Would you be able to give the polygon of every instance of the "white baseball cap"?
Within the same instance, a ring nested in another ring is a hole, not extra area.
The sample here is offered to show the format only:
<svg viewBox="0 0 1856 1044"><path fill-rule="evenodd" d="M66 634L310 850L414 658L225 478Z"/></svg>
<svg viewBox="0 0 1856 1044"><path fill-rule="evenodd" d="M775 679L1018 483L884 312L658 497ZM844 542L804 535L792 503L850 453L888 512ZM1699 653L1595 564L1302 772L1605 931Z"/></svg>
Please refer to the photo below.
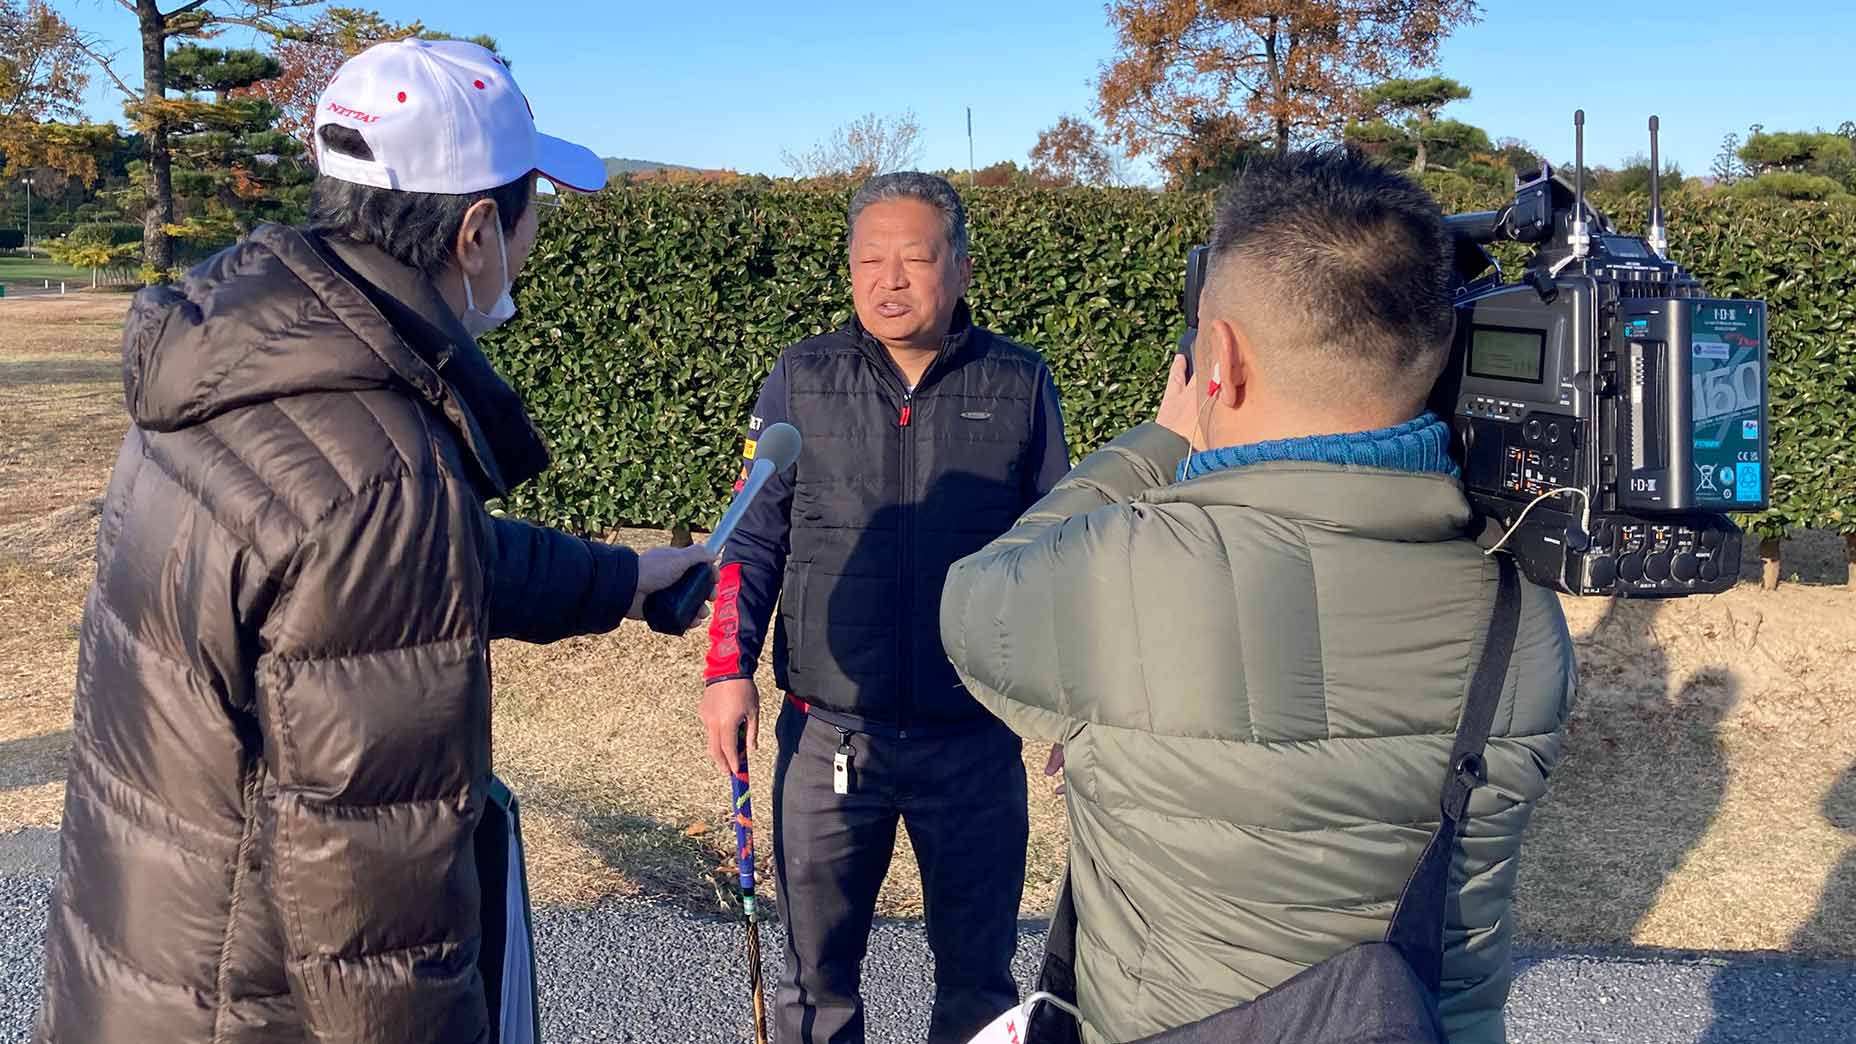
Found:
<svg viewBox="0 0 1856 1044"><path fill-rule="evenodd" d="M339 180L399 191L463 194L487 191L536 172L564 189L595 193L607 183L604 164L591 149L537 132L531 107L504 63L485 47L468 42L409 39L378 44L345 62L318 99L315 120L318 170ZM374 157L371 161L337 153L321 143L320 128L331 123L358 131Z"/></svg>

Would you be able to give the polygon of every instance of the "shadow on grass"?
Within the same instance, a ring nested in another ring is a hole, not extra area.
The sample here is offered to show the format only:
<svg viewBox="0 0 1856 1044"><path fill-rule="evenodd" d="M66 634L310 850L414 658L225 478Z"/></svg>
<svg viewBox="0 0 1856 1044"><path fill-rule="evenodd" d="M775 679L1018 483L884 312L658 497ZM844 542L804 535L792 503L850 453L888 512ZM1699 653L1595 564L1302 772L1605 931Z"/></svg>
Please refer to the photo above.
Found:
<svg viewBox="0 0 1856 1044"><path fill-rule="evenodd" d="M0 742L0 792L24 789L65 780L66 764L73 741L71 729L58 732Z"/></svg>
<svg viewBox="0 0 1856 1044"><path fill-rule="evenodd" d="M692 914L740 918L741 908L732 828L724 832L711 830L692 836L686 827L613 808L595 797L540 785L516 787L525 814L546 813L569 839L592 854L637 891L629 899L668 905ZM756 853L762 920L774 920L770 839L757 832ZM538 866L531 853L530 879L552 869Z"/></svg>
<svg viewBox="0 0 1856 1044"><path fill-rule="evenodd" d="M99 383L109 385L97 391L105 394L120 390L122 379L121 359L113 356L95 358L57 358L0 362L0 388L18 388Z"/></svg>
<svg viewBox="0 0 1856 1044"><path fill-rule="evenodd" d="M1793 1003L1773 1004L1773 996L1785 996L1787 991L1767 964L1742 963L1726 966L1709 984L1715 1018L1699 1044L1752 1044L1770 1041L1816 1040L1811 1031L1822 1032L1826 1025L1842 1024L1849 1031L1847 1008L1826 1017L1818 1005ZM1794 934L1789 944L1791 953L1816 954L1832 952L1856 912L1856 849L1846 853L1825 884L1814 916ZM1839 829L1856 836L1856 766L1849 767L1827 793L1820 808L1825 819Z"/></svg>
<svg viewBox="0 0 1856 1044"><path fill-rule="evenodd" d="M1667 695L1669 667L1654 628L1664 604L1654 600L1616 599L1582 644L1579 706L1564 735L1564 755L1521 849L1517 907L1520 941L1531 947L1574 945L1629 946L1650 915L1664 887L1702 841L1724 802L1730 772L1718 729L1739 696L1740 683L1723 667L1698 670L1673 697Z"/></svg>
<svg viewBox="0 0 1856 1044"><path fill-rule="evenodd" d="M0 568L11 567L60 577L73 575L93 558L101 498L93 497L81 503L46 511L36 505L27 504L17 509L12 505L0 506ZM76 641L78 634L75 626L65 637Z"/></svg>
<svg viewBox="0 0 1856 1044"><path fill-rule="evenodd" d="M1833 952L1846 936L1847 926L1856 919L1856 847L1846 853L1827 881L1812 919L1800 928L1791 941L1792 950L1807 952ZM1827 821L1856 840L1856 765L1851 765L1826 794L1821 805L1822 814Z"/></svg>

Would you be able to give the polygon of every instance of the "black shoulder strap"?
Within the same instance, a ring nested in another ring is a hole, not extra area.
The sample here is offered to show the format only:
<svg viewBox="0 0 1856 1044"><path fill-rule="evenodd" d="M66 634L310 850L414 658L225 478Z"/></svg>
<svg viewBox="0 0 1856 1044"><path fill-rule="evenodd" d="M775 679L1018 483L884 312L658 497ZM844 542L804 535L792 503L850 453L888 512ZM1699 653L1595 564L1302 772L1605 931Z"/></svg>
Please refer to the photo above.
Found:
<svg viewBox="0 0 1856 1044"><path fill-rule="evenodd" d="M1071 877L1067 867L1047 937L1044 956L1034 990L1049 993L1074 1006L1078 1004L1075 961L1075 941L1077 924L1071 891ZM1077 1019L1056 1006L1048 1003L1036 1006L1028 1020L1024 1038L1025 1044L1080 1044L1080 1029Z"/></svg>
<svg viewBox="0 0 1856 1044"><path fill-rule="evenodd" d="M1498 552L1499 582L1483 653L1473 678L1446 772L1441 800L1441 822L1403 890L1385 940L1399 947L1420 978L1434 995L1440 991L1443 953L1443 930L1446 917L1450 872L1458 828L1474 788L1486 782L1484 749L1507 674L1518 630L1520 602L1518 570L1509 555Z"/></svg>

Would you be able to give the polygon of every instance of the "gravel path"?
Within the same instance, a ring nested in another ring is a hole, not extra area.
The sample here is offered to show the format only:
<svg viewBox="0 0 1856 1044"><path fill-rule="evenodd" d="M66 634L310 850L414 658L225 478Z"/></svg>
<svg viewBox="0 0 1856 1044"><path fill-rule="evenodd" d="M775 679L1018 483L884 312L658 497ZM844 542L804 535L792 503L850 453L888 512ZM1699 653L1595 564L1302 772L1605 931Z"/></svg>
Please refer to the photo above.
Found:
<svg viewBox="0 0 1856 1044"><path fill-rule="evenodd" d="M1529 954L1521 958L1508 1016L1512 1044L1843 1044L1856 1039L1856 962L1807 962L1779 959L1675 955ZM546 1043L643 1041L733 1044L749 1040L742 926L653 907L607 905L594 908L537 912ZM51 881L46 872L53 849L49 831L0 835L0 1044L24 1044L37 1003L40 949ZM864 973L871 1042L919 1041L925 1032L933 969L921 932L907 923L880 923L873 934ZM1039 926L1026 925L1015 964L1023 984L1034 974L1043 938ZM770 986L782 962L779 927L762 925L763 969Z"/></svg>

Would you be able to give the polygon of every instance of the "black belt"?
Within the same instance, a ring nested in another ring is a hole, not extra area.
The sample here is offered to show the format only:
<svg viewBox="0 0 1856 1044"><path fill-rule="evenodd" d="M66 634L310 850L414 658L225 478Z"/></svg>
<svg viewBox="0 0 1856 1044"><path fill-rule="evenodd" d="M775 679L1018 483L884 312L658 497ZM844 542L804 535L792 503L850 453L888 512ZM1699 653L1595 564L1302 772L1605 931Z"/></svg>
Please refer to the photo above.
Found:
<svg viewBox="0 0 1856 1044"><path fill-rule="evenodd" d="M990 727L1003 727L1003 723L989 715L958 722L903 726L866 719L856 715L836 711L811 704L792 693L787 693L785 698L803 714L814 717L841 730L890 739L946 738L985 730Z"/></svg>

